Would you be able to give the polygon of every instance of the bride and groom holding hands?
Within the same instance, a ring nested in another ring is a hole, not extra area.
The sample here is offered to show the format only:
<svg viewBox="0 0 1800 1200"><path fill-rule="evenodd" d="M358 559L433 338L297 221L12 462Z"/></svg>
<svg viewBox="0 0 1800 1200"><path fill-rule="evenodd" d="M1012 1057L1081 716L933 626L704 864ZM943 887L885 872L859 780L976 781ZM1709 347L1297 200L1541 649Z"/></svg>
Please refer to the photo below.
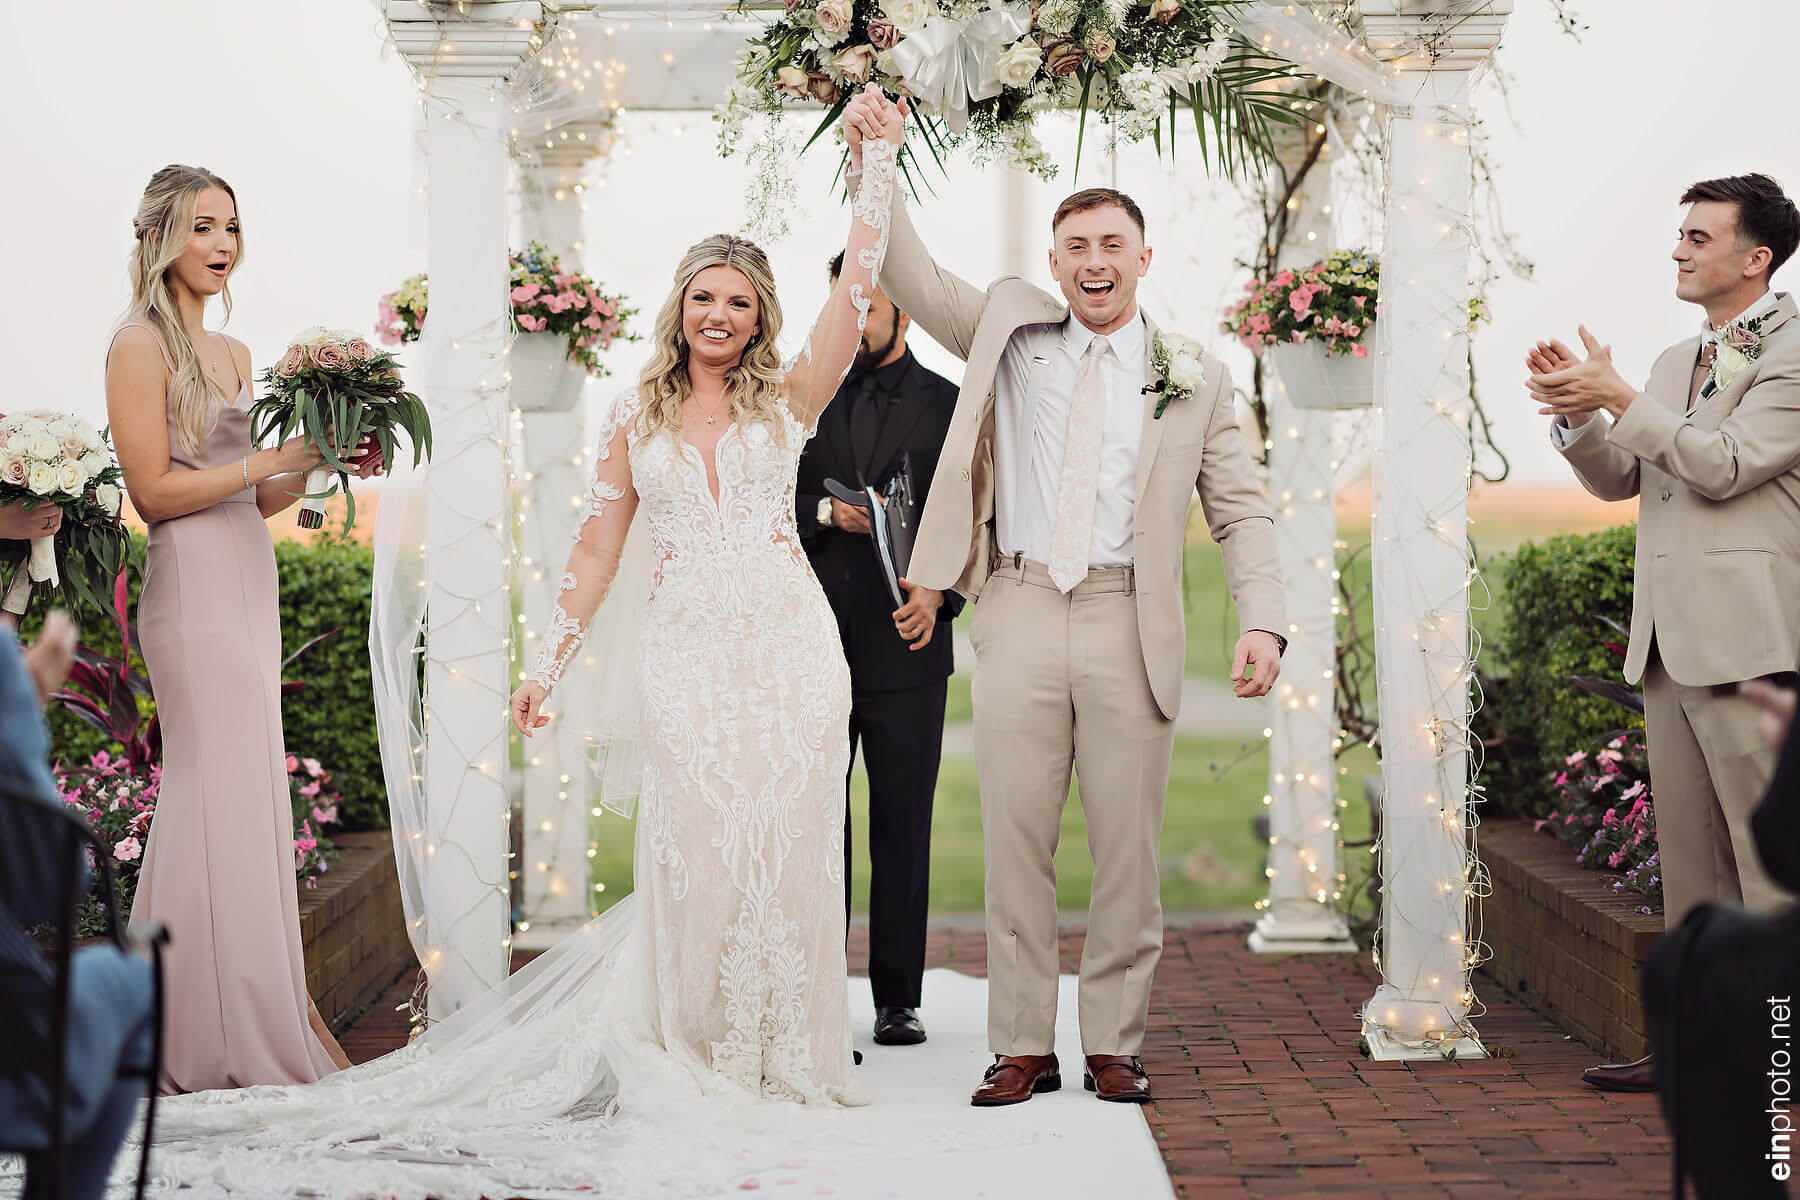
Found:
<svg viewBox="0 0 1800 1200"><path fill-rule="evenodd" d="M1088 1089L1109 1100L1148 1101L1151 1091L1138 1059L1162 937L1157 850L1185 657L1180 583L1189 500L1198 489L1243 621L1232 673L1239 697L1266 695L1279 670L1283 603L1270 514L1234 411L1226 368L1209 356L1200 386L1179 393L1157 368L1159 331L1137 306L1136 288L1152 262L1140 209L1110 188L1077 192L1055 212L1050 265L1061 299L1015 276L981 290L933 261L895 197L892 161L903 112L872 87L850 101L843 120L857 217L839 288L858 309L876 286L967 366L910 563L912 585L971 597L975 747L985 835L990 1047L995 1056L971 1098L975 1106L1009 1105L1061 1086L1054 1039L1058 971L1053 857L1072 767L1079 777L1095 871L1078 1001ZM643 395L619 408L585 512L593 515L572 558L555 629L584 626L605 591L604 572L638 503L647 506L662 565L650 608L671 610L668 624L648 616L643 658L648 762L643 794L653 842L691 873L701 847L680 845L685 835L759 851L749 887L722 886L708 954L693 936L678 941L697 985L711 972L728 993L743 965L755 963L757 999L731 1022L694 1025L698 1059L756 1026L768 1031L772 1011L817 1005L826 1027L841 1013L842 918L809 925L817 993L777 970L794 931L775 914L818 913L834 902L845 760L843 661L820 591L781 525L792 480L750 466L767 434L730 436L748 412L734 386L761 331L752 305L732 309L730 295L756 293L757 273L728 258L693 274L682 310L693 372L687 408L664 417L708 476L709 509L698 472L677 472L670 496L647 477L669 454L633 445L620 417L645 411ZM847 368L848 322L835 329L828 310L788 379L786 419L803 439ZM546 641L546 670L514 696L521 729L536 728L544 692L580 635ZM733 736L743 713L783 736L752 747ZM815 823L777 829L787 796L801 796ZM820 1063L843 1034L812 1039ZM736 419L720 434L708 416L728 408ZM639 887L664 885L660 859ZM709 544L731 549L707 561L698 552ZM709 630L697 648L687 620Z"/></svg>
<svg viewBox="0 0 1800 1200"><path fill-rule="evenodd" d="M1061 298L1012 276L978 288L932 260L895 193L906 111L871 86L845 107L853 212L840 275L799 356L783 364L777 350L783 317L766 256L750 241L718 234L689 248L656 320L651 361L606 416L557 603L537 660L510 704L527 737L550 721L541 708L555 685L608 688L611 680L561 679L608 592L644 588L637 644L642 771L632 896L400 1052L309 1085L181 1097L164 1109L173 1146L205 1156L212 1136L233 1128L267 1149L354 1148L356 1182L410 1180L406 1131L428 1120L431 1147L457 1146L465 1170L487 1161L501 1179L528 1139L540 1181L557 1161L591 1166L600 1136L538 1138L546 1123L613 1115L650 1119L662 1102L747 1095L830 1107L864 1102L852 1078L843 892L850 680L835 619L796 535L796 462L856 356L876 287L967 365L912 554L909 587L960 592L972 605L974 731L985 846L990 1051L971 1103L1007 1106L1056 1089L1057 911L1052 860L1072 769L1078 775L1095 872L1078 988L1085 1085L1105 1100L1150 1100L1139 1056L1162 939L1158 845L1185 660L1181 578L1187 512L1197 490L1241 619L1232 672L1238 697L1265 696L1279 673L1285 621L1271 510L1258 482L1223 364L1161 334L1136 301L1152 257L1137 204L1110 188L1076 192L1056 210L1049 264ZM619 576L626 536L643 524L655 567L646 582ZM305 1158L313 1186L331 1156Z"/></svg>

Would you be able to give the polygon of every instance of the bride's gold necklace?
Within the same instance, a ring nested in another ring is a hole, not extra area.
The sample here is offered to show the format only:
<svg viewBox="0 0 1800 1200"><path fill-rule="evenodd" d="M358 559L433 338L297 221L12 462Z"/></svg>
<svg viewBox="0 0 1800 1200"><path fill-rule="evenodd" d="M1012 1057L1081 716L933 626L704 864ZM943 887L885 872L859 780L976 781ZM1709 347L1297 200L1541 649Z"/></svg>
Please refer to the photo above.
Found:
<svg viewBox="0 0 1800 1200"><path fill-rule="evenodd" d="M725 409L728 405L729 401L726 397L722 396L720 402L716 407L713 413L706 416L705 420L708 425L712 425L716 424L717 418Z"/></svg>

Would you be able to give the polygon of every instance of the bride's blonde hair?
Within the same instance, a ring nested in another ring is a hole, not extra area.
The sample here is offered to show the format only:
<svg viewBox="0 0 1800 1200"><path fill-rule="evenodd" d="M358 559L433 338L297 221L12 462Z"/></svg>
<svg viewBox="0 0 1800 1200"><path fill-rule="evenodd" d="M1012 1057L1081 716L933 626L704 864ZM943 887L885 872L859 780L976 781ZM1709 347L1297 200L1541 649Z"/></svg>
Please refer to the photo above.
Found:
<svg viewBox="0 0 1800 1200"><path fill-rule="evenodd" d="M681 326L685 294L699 272L714 266L731 266L748 278L759 305L759 331L749 341L737 365L727 371L729 415L733 422L765 422L772 436L785 444L784 400L785 378L777 346L782 318L771 269L765 253L751 241L731 235L717 233L688 248L675 271L675 285L658 313L653 329L653 354L639 376L638 390L641 406L636 428L643 437L667 430L680 438L683 427L681 405L693 391L687 368L689 347Z"/></svg>
<svg viewBox="0 0 1800 1200"><path fill-rule="evenodd" d="M202 190L217 189L227 193L236 209L235 191L222 179L206 169L176 164L164 167L153 175L143 194L133 222L136 243L128 263L132 296L126 320L150 326L158 335L174 364L170 393L175 429L185 452L196 454L217 421L220 401L227 401L222 385L202 372L199 356L183 323L166 273L179 260L191 239L197 197ZM232 270L242 263L243 243L241 222ZM221 294L227 321L233 304L227 283Z"/></svg>

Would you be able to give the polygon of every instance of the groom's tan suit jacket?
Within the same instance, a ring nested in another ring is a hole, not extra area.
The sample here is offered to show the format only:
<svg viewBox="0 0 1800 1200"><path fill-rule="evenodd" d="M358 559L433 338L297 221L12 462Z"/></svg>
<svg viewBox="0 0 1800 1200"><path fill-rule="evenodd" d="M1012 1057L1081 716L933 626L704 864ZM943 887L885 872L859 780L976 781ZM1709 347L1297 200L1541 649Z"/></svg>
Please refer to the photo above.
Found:
<svg viewBox="0 0 1800 1200"><path fill-rule="evenodd" d="M1561 449L1585 487L1603 500L1640 499L1632 620L1625 675L1633 684L1643 679L1652 640L1672 680L1693 687L1741 681L1800 666L1800 324L1793 296L1782 292L1763 327L1762 353L1726 385L1686 410L1702 339L1685 338L1658 357L1645 388L1615 423L1599 415L1571 435Z"/></svg>
<svg viewBox="0 0 1800 1200"><path fill-rule="evenodd" d="M1629 682L1643 681L1652 787L1662 858L1666 924L1672 928L1701 900L1716 899L1768 912L1793 900L1762 869L1749 821L1773 774L1776 753L1762 737L1758 710L1738 695L1714 695L1712 687L1800 667L1800 323L1793 297L1781 293L1762 324L1761 354L1727 383L1689 407L1702 339L1684 339L1660 355L1644 388L1615 423L1599 415L1561 440L1560 448L1588 490L1606 500L1639 499L1632 623L1624 672Z"/></svg>
<svg viewBox="0 0 1800 1200"><path fill-rule="evenodd" d="M1141 649L1154 699L1163 715L1173 720L1179 709L1186 658L1182 595L1184 537L1190 501L1197 489L1212 538L1221 546L1228 585L1238 610L1241 631L1264 629L1285 639L1288 634L1272 514L1235 414L1233 392L1224 364L1208 353L1204 360L1206 382L1194 395L1171 402L1161 418L1154 418L1157 394L1144 395L1133 533L1136 608ZM920 585L976 597L987 580L994 552L996 503L994 481L996 376L1002 353L1020 327L1063 322L1069 309L1049 294L1016 276L999 279L984 292L935 264L897 197L892 210L891 242L879 278L880 289L936 340L968 363L911 560L909 580ZM1146 386L1161 382L1147 358Z"/></svg>

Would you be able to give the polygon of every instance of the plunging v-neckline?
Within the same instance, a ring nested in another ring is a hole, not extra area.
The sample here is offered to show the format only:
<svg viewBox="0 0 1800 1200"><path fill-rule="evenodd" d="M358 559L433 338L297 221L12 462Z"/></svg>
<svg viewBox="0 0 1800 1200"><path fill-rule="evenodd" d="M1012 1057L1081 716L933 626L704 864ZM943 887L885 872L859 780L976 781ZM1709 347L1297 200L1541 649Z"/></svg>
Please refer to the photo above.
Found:
<svg viewBox="0 0 1800 1200"><path fill-rule="evenodd" d="M729 421L713 445L710 463L706 453L687 439L685 426L678 439L684 451L691 450L700 463L704 489L711 500L714 511L718 510L721 503L722 481L718 468L718 450L725 440L739 429L740 421Z"/></svg>

